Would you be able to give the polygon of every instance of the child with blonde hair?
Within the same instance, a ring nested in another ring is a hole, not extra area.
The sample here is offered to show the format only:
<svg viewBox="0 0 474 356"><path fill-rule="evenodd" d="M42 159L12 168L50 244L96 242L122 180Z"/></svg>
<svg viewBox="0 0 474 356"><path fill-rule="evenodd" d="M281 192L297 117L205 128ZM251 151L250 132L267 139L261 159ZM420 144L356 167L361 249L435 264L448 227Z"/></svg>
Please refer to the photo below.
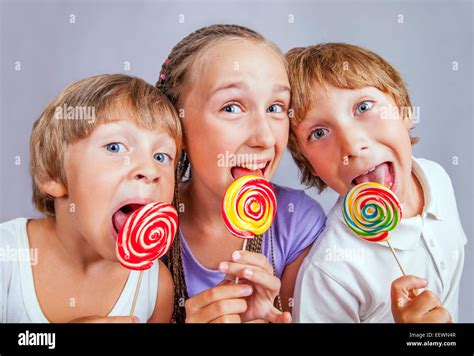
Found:
<svg viewBox="0 0 474 356"><path fill-rule="evenodd" d="M166 98L154 87L138 78L117 74L90 77L71 84L49 103L33 127L30 142L30 169L33 182L33 201L36 207L45 217L38 219L17 218L0 225L0 248L28 252L29 258L13 259L0 263L0 321L9 323L84 322L90 323L145 322L170 322L173 303L173 285L170 273L162 262L155 262L152 267L144 272L134 316L129 316L140 271L129 271L118 264L115 248L118 233L130 214L143 205L156 201L171 203L174 191L174 174L176 158L181 146L181 127L175 111Z"/></svg>

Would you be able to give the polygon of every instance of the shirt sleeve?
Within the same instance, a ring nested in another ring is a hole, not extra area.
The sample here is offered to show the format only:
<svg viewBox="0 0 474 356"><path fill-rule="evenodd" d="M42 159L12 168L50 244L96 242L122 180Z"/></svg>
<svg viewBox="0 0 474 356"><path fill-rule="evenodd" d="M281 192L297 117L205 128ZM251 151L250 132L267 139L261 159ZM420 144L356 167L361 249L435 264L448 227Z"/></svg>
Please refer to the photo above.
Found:
<svg viewBox="0 0 474 356"><path fill-rule="evenodd" d="M303 197L300 203L295 208L296 220L294 224L294 232L290 235L294 236L289 247L285 264L287 265L291 263L300 256L304 249L313 244L314 242L325 228L326 216L323 209L317 201L307 195L303 192L301 192Z"/></svg>
<svg viewBox="0 0 474 356"><path fill-rule="evenodd" d="M301 323L360 323L359 310L359 304L356 297L324 271L317 265L309 261L305 261L300 270L297 279L295 290L295 297L293 311L293 316L294 322Z"/></svg>

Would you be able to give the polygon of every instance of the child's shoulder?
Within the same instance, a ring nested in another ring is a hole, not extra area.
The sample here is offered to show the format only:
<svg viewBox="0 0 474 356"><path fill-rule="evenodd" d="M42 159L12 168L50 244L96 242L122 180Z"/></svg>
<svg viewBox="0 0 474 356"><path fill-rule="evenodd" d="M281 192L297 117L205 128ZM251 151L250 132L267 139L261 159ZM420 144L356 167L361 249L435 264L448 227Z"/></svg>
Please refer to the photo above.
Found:
<svg viewBox="0 0 474 356"><path fill-rule="evenodd" d="M454 192L454 188L450 178L446 170L438 163L427 159L419 158L413 158L413 169L416 173L421 171L424 176L425 185L427 185L432 196L436 198L436 200L440 202L440 208L451 209L453 205L456 205L456 201Z"/></svg>
<svg viewBox="0 0 474 356"><path fill-rule="evenodd" d="M277 201L277 209L276 218L274 224L279 226L279 231L288 230L289 236L295 237L295 233L301 232L308 230L319 230L324 226L326 219L326 215L324 210L318 202L303 191L282 186L274 185Z"/></svg>
<svg viewBox="0 0 474 356"><path fill-rule="evenodd" d="M414 165L418 165L418 169L421 169L425 175L435 187L440 185L445 186L448 182L451 187L451 180L448 174L442 165L434 161L422 158L413 158Z"/></svg>
<svg viewBox="0 0 474 356"><path fill-rule="evenodd" d="M21 218L16 218L0 224L0 246L4 247L9 246L18 245L26 230L27 219L20 217Z"/></svg>
<svg viewBox="0 0 474 356"><path fill-rule="evenodd" d="M153 312L147 321L152 323L156 322L163 323L167 323L171 321L173 311L174 293L174 286L173 279L171 273L166 265L162 260L158 260L157 264L158 274L158 289L156 295L156 300L154 304Z"/></svg>
<svg viewBox="0 0 474 356"><path fill-rule="evenodd" d="M314 199L307 194L304 190L296 189L291 188L274 184L273 184L275 191L277 199L278 209L283 209L284 211L287 207L291 212L296 212L296 208L297 209L311 210L315 214L321 215L325 215L324 211L320 204Z"/></svg>

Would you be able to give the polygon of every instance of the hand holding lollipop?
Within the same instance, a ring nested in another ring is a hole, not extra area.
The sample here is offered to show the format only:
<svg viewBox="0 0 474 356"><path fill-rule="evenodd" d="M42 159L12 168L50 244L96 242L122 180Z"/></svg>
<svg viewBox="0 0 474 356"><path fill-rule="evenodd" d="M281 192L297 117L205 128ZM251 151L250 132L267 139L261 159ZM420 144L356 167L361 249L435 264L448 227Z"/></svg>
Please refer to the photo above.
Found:
<svg viewBox="0 0 474 356"><path fill-rule="evenodd" d="M132 213L119 232L116 247L116 254L119 261L124 267L133 270L140 270L140 274L130 314L132 316L134 311L143 274L143 270L151 268L153 261L161 257L167 253L171 246L177 230L178 222L178 218L177 213L173 206L165 203L154 202L144 206Z"/></svg>
<svg viewBox="0 0 474 356"><path fill-rule="evenodd" d="M227 228L233 235L244 239L244 244L242 250L245 250L248 239L252 239L257 235L262 234L270 228L276 213L276 197L273 188L269 182L262 177L248 175L235 180L228 188L223 200L222 207L222 214L224 222ZM235 281L238 283L238 276Z"/></svg>

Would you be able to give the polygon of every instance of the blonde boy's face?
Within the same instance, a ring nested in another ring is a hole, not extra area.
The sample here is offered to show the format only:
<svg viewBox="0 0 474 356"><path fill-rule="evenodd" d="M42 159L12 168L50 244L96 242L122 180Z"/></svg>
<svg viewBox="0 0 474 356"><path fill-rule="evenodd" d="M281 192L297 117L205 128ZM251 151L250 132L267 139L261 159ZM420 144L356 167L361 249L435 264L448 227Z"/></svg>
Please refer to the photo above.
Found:
<svg viewBox="0 0 474 356"><path fill-rule="evenodd" d="M99 125L90 136L68 146L65 157L65 171L68 185L67 204L62 204L70 210L56 215L66 217L70 228L84 237L87 241L100 255L109 260L115 260L115 242L118 232L132 212L141 206L154 201L172 202L174 190L174 163L176 152L176 146L173 138L163 131L140 128L130 121L121 120Z"/></svg>
<svg viewBox="0 0 474 356"><path fill-rule="evenodd" d="M216 199L222 199L228 186L238 177L249 174L260 174L269 180L276 169L287 144L289 127L288 110L290 99L290 89L287 74L281 59L275 52L266 46L248 41L236 40L217 44L206 51L193 68L190 85L185 89L181 104L186 112L183 122L185 137L185 149L190 158L192 170L192 179Z"/></svg>
<svg viewBox="0 0 474 356"><path fill-rule="evenodd" d="M401 201L406 201L407 195L412 190L411 161L411 143L408 130L412 127L412 119L402 119L394 101L390 96L373 87L358 89L340 89L329 85L327 91L317 83L312 92L315 104L295 130L301 150L314 169L313 174L320 177L327 185L341 195L345 195L352 186L368 181L377 182L386 186L396 193Z"/></svg>

